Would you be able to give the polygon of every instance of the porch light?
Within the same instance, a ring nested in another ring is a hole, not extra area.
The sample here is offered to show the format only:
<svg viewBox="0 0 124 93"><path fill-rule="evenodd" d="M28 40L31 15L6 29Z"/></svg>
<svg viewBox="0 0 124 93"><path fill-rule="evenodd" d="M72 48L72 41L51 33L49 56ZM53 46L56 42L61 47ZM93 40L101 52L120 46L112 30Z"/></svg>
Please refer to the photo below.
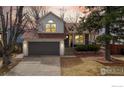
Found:
<svg viewBox="0 0 124 93"><path fill-rule="evenodd" d="M60 55L64 55L64 41L60 41Z"/></svg>
<svg viewBox="0 0 124 93"><path fill-rule="evenodd" d="M65 37L68 38L68 36Z"/></svg>
<svg viewBox="0 0 124 93"><path fill-rule="evenodd" d="M28 54L28 46L26 41L24 41L23 44L23 50L24 56L27 56Z"/></svg>

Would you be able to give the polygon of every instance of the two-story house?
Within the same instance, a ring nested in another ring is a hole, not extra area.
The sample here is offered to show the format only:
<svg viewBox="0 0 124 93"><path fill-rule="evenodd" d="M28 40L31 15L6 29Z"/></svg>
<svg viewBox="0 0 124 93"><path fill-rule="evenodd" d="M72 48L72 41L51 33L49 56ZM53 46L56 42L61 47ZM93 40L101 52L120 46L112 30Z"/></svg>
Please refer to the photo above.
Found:
<svg viewBox="0 0 124 93"><path fill-rule="evenodd" d="M39 24L40 24L38 29L39 29L35 38L31 36L29 37L31 38L25 38L26 36L25 34L23 45L23 52L25 56L32 55L64 55L64 40L66 36L65 32L64 21L60 18L51 12L50 12L44 16L39 20Z"/></svg>
<svg viewBox="0 0 124 93"><path fill-rule="evenodd" d="M39 25L38 29L40 29L36 32L32 31L34 32L26 33L26 31L24 35L23 48L23 52L25 56L32 55L64 55L65 49L65 47L73 47L73 45L80 44L85 44L91 41L93 37L93 35L91 39L91 35L88 33L78 34L74 25L70 23L67 23L64 21L59 17L53 13L51 12L49 12L49 13L42 17L39 21Z"/></svg>

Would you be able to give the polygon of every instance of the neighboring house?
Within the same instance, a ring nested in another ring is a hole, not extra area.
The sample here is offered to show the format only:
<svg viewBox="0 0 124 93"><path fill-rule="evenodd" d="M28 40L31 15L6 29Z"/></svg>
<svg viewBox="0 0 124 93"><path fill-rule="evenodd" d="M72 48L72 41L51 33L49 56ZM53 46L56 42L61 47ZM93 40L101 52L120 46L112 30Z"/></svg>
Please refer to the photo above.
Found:
<svg viewBox="0 0 124 93"><path fill-rule="evenodd" d="M88 34L90 33L85 33L81 35L77 34L76 27L75 25L71 23L67 23L64 21L59 17L51 12L50 12L44 16L39 20L39 25L40 23L38 30L39 28L38 32L30 31L24 33L23 52L25 56L32 55L60 55L60 56L64 55L65 46L66 47L73 47L73 45L79 44L83 44L90 43L90 42L93 38L94 37Z"/></svg>
<svg viewBox="0 0 124 93"><path fill-rule="evenodd" d="M110 44L119 45L124 45L124 39L121 39L119 38L115 40L114 39L110 41ZM105 34L105 28L103 28L99 30L98 36ZM113 37L118 38L116 37L120 36L113 33L110 33ZM123 38L123 35L119 35L122 36Z"/></svg>

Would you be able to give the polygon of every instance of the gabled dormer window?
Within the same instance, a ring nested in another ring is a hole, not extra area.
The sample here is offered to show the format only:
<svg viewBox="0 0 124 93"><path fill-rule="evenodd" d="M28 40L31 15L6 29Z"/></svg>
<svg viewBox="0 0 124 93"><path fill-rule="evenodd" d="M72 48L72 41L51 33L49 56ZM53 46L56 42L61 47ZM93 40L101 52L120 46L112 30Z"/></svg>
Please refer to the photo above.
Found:
<svg viewBox="0 0 124 93"><path fill-rule="evenodd" d="M46 32L51 32L49 33L53 32L56 32L56 24L53 20L49 20L47 24L46 25Z"/></svg>

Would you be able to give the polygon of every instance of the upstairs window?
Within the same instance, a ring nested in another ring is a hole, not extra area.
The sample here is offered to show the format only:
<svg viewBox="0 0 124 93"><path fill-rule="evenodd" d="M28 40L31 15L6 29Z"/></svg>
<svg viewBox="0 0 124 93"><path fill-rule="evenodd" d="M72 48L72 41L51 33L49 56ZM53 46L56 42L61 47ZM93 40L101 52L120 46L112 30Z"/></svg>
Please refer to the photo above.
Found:
<svg viewBox="0 0 124 93"><path fill-rule="evenodd" d="M51 32L49 33L53 32L56 32L56 25L54 21L53 20L49 20L47 24L46 25L46 32Z"/></svg>

